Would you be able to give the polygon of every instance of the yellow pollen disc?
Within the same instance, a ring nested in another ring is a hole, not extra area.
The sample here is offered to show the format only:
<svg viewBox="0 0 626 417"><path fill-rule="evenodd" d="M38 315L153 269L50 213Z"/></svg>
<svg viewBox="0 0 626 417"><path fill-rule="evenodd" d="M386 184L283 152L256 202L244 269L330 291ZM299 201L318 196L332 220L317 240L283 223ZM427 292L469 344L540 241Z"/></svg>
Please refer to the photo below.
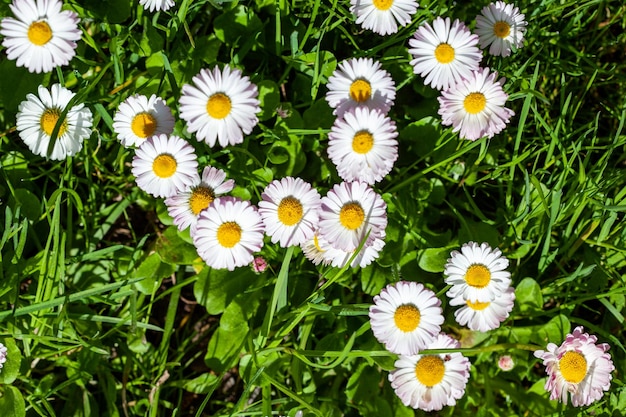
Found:
<svg viewBox="0 0 626 417"><path fill-rule="evenodd" d="M465 109L467 113L472 114L476 114L480 112L485 108L486 104L486 99L484 94L477 92L473 92L468 95L464 100L463 104Z"/></svg>
<svg viewBox="0 0 626 417"><path fill-rule="evenodd" d="M587 362L585 358L581 353L574 351L567 351L561 358L559 361L559 366L561 374L566 381L572 383L579 383L583 380L587 373Z"/></svg>
<svg viewBox="0 0 626 417"><path fill-rule="evenodd" d="M355 152L361 154L365 154L369 152L372 148L374 143L374 136L369 132L364 130L356 133L353 138L352 147Z"/></svg>
<svg viewBox="0 0 626 417"><path fill-rule="evenodd" d="M388 10L393 4L393 0L373 0L373 5L379 10Z"/></svg>
<svg viewBox="0 0 626 417"><path fill-rule="evenodd" d="M440 43L435 49L435 57L438 62L442 64L447 64L453 61L455 57L455 51L453 47L446 43Z"/></svg>
<svg viewBox="0 0 626 417"><path fill-rule="evenodd" d="M237 244L241 239L242 230L238 224L234 222L226 222L219 226L217 233L217 239L221 246L228 248L231 248Z"/></svg>
<svg viewBox="0 0 626 417"><path fill-rule="evenodd" d="M277 212L279 221L285 225L290 226L297 224L301 220L303 216L303 207L300 201L296 198L292 196L289 196L282 199L278 206Z"/></svg>
<svg viewBox="0 0 626 417"><path fill-rule="evenodd" d="M495 35L496 36L503 39L507 37L509 35L510 31L510 25L507 23L503 21L499 21L494 24L493 30Z"/></svg>
<svg viewBox="0 0 626 417"><path fill-rule="evenodd" d="M222 93L214 93L209 99L206 106L207 113L213 118L218 119L222 119L229 115L231 110L232 106L230 98L226 95Z"/></svg>
<svg viewBox="0 0 626 417"><path fill-rule="evenodd" d="M27 35L31 43L32 43L38 46L42 46L48 43L52 38L52 31L50 27L47 22L43 21L38 21L31 24L28 29Z"/></svg>
<svg viewBox="0 0 626 417"><path fill-rule="evenodd" d="M152 167L153 171L158 177L163 178L168 178L172 176L176 171L177 167L177 163L175 158L171 155L167 154L160 154L154 159Z"/></svg>
<svg viewBox="0 0 626 417"><path fill-rule="evenodd" d="M361 226L365 218L365 214L361 206L356 202L345 203L341 210L340 209L339 217L341 224L345 227L350 230L354 230Z"/></svg>
<svg viewBox="0 0 626 417"><path fill-rule="evenodd" d="M45 110L40 119L40 127L48 136L52 135L54 128L60 117L62 113L60 109L53 108L49 108ZM63 135L67 130L67 121L68 120L64 119L59 129L58 134L59 137Z"/></svg>
<svg viewBox="0 0 626 417"><path fill-rule="evenodd" d="M394 314L394 320L396 325L401 331L406 332L410 332L416 329L419 325L421 316L418 308L411 304L405 304L399 306L396 310Z"/></svg>
<svg viewBox="0 0 626 417"><path fill-rule="evenodd" d="M372 92L370 83L366 80L362 79L356 79L351 85L349 91L350 96L353 100L357 102L362 103L370 99Z"/></svg>
<svg viewBox="0 0 626 417"><path fill-rule="evenodd" d="M157 121L155 117L151 114L147 112L143 112L138 114L131 120L131 129L135 135L141 138L145 138L149 137L153 135L157 128Z"/></svg>
<svg viewBox="0 0 626 417"><path fill-rule="evenodd" d="M491 279L491 273L489 269L484 265L480 264L473 264L468 268L464 278L468 285L478 288L483 288L488 285Z"/></svg>
<svg viewBox="0 0 626 417"><path fill-rule="evenodd" d="M474 302L467 300L466 303L468 307L474 310L476 310L478 311L486 309L490 304L490 302Z"/></svg>
<svg viewBox="0 0 626 417"><path fill-rule="evenodd" d="M209 207L209 206L213 201L215 197L213 190L210 187L200 186L194 189L189 199L189 203L192 213L197 216L200 212Z"/></svg>
<svg viewBox="0 0 626 417"><path fill-rule="evenodd" d="M445 368L443 360L439 356L433 355L428 355L419 359L415 368L415 373L418 380L427 387L433 387L442 381L445 373Z"/></svg>

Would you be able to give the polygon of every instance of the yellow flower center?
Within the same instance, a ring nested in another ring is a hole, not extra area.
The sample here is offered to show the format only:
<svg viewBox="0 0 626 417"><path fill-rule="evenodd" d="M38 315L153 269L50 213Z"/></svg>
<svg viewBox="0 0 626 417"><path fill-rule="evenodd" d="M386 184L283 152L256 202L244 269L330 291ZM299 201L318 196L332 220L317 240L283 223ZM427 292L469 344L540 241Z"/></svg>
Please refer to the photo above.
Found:
<svg viewBox="0 0 626 417"><path fill-rule="evenodd" d="M507 23L503 21L499 21L494 24L493 30L495 35L496 36L503 39L507 37L509 35L510 31L510 25Z"/></svg>
<svg viewBox="0 0 626 417"><path fill-rule="evenodd" d="M217 239L221 246L228 248L231 248L237 244L241 239L242 230L239 225L235 222L225 222L218 227L217 234Z"/></svg>
<svg viewBox="0 0 626 417"><path fill-rule="evenodd" d="M47 22L43 21L34 22L29 26L27 34L30 42L38 46L42 46L48 43L52 38L52 31L50 27Z"/></svg>
<svg viewBox="0 0 626 417"><path fill-rule="evenodd" d="M60 109L54 108L47 108L42 115L40 119L40 126L43 131L49 136L51 136L56 125L62 113ZM66 119L64 119L60 126L58 133L59 137L63 135L67 130L68 125Z"/></svg>
<svg viewBox="0 0 626 417"><path fill-rule="evenodd" d="M464 100L463 104L465 109L467 113L472 114L476 114L480 112L485 108L486 104L486 99L483 93L477 92L473 92L468 95Z"/></svg>
<svg viewBox="0 0 626 417"><path fill-rule="evenodd" d="M435 49L435 57L438 62L442 64L447 64L453 61L455 57L455 51L453 47L446 43L440 43Z"/></svg>
<svg viewBox="0 0 626 417"><path fill-rule="evenodd" d="M421 383L427 387L433 387L442 381L445 373L445 368L443 360L439 356L433 355L427 355L420 358L415 367L415 374L420 383Z"/></svg>
<svg viewBox="0 0 626 417"><path fill-rule="evenodd" d="M393 4L394 0L373 0L373 4L377 9L382 10L388 10Z"/></svg>
<svg viewBox="0 0 626 417"><path fill-rule="evenodd" d="M298 223L302 219L303 215L303 207L300 201L296 198L292 196L289 196L282 199L278 206L277 212L279 221L285 225L290 226Z"/></svg>
<svg viewBox="0 0 626 417"><path fill-rule="evenodd" d="M362 103L370 99L372 92L370 83L364 79L358 79L351 83L349 91L350 96L355 102Z"/></svg>
<svg viewBox="0 0 626 417"><path fill-rule="evenodd" d="M153 135L157 128L157 121L155 117L151 114L147 112L143 112L136 115L131 122L131 130L136 136L144 139Z"/></svg>
<svg viewBox="0 0 626 417"><path fill-rule="evenodd" d="M394 314L394 320L396 325L401 331L405 332L410 332L416 329L419 325L421 316L419 309L415 306L411 304L405 304L399 306L396 310Z"/></svg>
<svg viewBox="0 0 626 417"><path fill-rule="evenodd" d="M215 195L213 191L210 187L202 186L198 186L193 190L191 195L189 199L189 203L192 213L197 216L199 213L209 207L209 205L214 201Z"/></svg>
<svg viewBox="0 0 626 417"><path fill-rule="evenodd" d="M486 309L490 304L490 302L474 302L467 300L466 303L468 307L474 310L476 310L478 311Z"/></svg>
<svg viewBox="0 0 626 417"><path fill-rule="evenodd" d="M479 288L483 288L488 285L491 279L491 273L489 269L484 265L480 264L472 264L467 270L465 276L465 280L467 284L473 287Z"/></svg>
<svg viewBox="0 0 626 417"><path fill-rule="evenodd" d="M362 225L365 218L365 214L362 208L359 203L355 202L345 203L341 209L339 214L339 218L342 225L348 229L352 230L356 229Z"/></svg>
<svg viewBox="0 0 626 417"><path fill-rule="evenodd" d="M325 250L321 248L320 244L319 243L318 237L316 234L313 239L313 243L314 243L316 249L320 252L325 252Z"/></svg>
<svg viewBox="0 0 626 417"><path fill-rule="evenodd" d="M365 154L369 152L372 148L374 143L374 136L369 132L364 130L356 133L353 138L352 147L355 152L361 154Z"/></svg>
<svg viewBox="0 0 626 417"><path fill-rule="evenodd" d="M175 158L171 155L167 154L160 154L154 159L152 167L153 171L158 177L163 178L168 178L172 176L176 171L177 167L177 163Z"/></svg>
<svg viewBox="0 0 626 417"><path fill-rule="evenodd" d="M583 380L587 373L587 362L585 358L581 353L574 351L567 351L559 361L559 368L564 379L568 382L577 384Z"/></svg>
<svg viewBox="0 0 626 417"><path fill-rule="evenodd" d="M213 118L218 119L222 119L229 115L231 110L232 106L230 98L226 95L222 93L214 93L209 99L206 106L207 113Z"/></svg>

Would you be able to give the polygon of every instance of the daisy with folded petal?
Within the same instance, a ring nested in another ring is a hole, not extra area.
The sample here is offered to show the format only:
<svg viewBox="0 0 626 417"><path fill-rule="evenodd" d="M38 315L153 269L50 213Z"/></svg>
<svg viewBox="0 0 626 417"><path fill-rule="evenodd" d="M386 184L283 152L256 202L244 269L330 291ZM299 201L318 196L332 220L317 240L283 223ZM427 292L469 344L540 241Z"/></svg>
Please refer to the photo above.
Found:
<svg viewBox="0 0 626 417"><path fill-rule="evenodd" d="M301 244L313 237L319 221L318 209L321 203L320 194L308 183L299 178L285 177L285 178L271 182L265 189L258 204L259 208L259 213L262 217L265 225L266 234L271 237L272 243L278 243L282 248Z"/></svg>
<svg viewBox="0 0 626 417"><path fill-rule="evenodd" d="M414 73L419 74L424 78L424 83L438 90L444 90L453 86L465 78L470 77L473 71L478 69L483 55L478 47L478 36L472 34L465 24L457 19L451 24L450 19L438 17L433 21L432 26L427 22L421 25L415 33L413 38L409 40L409 53L415 58L409 62L413 67Z"/></svg>
<svg viewBox="0 0 626 417"><path fill-rule="evenodd" d="M463 299L463 293L449 301L450 306L463 306L454 312L456 321L461 325L466 326L471 330L485 332L498 328L503 321L508 317L514 306L515 294L514 288L510 287L492 301L478 302Z"/></svg>
<svg viewBox="0 0 626 417"><path fill-rule="evenodd" d="M510 274L506 269L509 264L508 258L504 257L499 249L493 249L486 243L478 244L474 242L470 242L463 244L461 251L453 251L445 266L444 272L446 284L452 286L445 295L453 299L459 297L463 300L469 300L473 302L490 302L505 292L510 285Z"/></svg>
<svg viewBox="0 0 626 417"><path fill-rule="evenodd" d="M343 268L350 262L350 267L354 268L358 267L365 268L378 258L385 245L384 233L380 238L376 238L359 249L358 248L353 251L345 251L331 247L330 250L325 250L322 255L325 260L329 262L332 267Z"/></svg>
<svg viewBox="0 0 626 417"><path fill-rule="evenodd" d="M256 208L248 201L244 201L231 197L220 197L211 204L207 210L202 211L199 217L196 230L192 237L199 255L211 268L233 270L237 267L246 266L254 261L254 253L259 251L263 247L264 229L263 221Z"/></svg>
<svg viewBox="0 0 626 417"><path fill-rule="evenodd" d="M438 99L440 106L438 113L442 116L442 125L453 126L453 132L459 132L460 137L469 140L476 140L483 137L491 138L505 128L514 112L504 106L508 96L503 90L504 78L497 79L497 72L492 72L487 68L482 68L455 86L442 92Z"/></svg>
<svg viewBox="0 0 626 417"><path fill-rule="evenodd" d="M64 116L63 115L70 101L76 94L58 84L53 84L49 90L40 85L38 89L38 95L28 94L25 101L21 102L18 109L16 127L20 137L33 153L55 160L59 160L74 155L82 149L83 141L91 135L92 119L92 112L82 104L77 104L70 108ZM57 125L56 135L50 155L47 153Z"/></svg>
<svg viewBox="0 0 626 417"><path fill-rule="evenodd" d="M195 231L199 215L202 211L207 209L216 198L231 191L234 187L235 183L232 179L226 180L226 173L219 169L208 166L204 168L201 177L197 177L186 189L164 200L169 214L173 218L173 222L181 231L189 227L192 235Z"/></svg>
<svg viewBox="0 0 626 417"><path fill-rule="evenodd" d="M470 361L459 352L419 355L403 355L394 363L395 369L387 376L396 394L406 406L425 411L435 411L440 410L445 406L453 406L464 394L469 375ZM460 342L441 332L432 342L427 345L425 349L460 349Z"/></svg>
<svg viewBox="0 0 626 417"><path fill-rule="evenodd" d="M173 7L175 3L174 0L140 0L140 5L142 5L145 10L149 10L150 12L159 11L165 11Z"/></svg>
<svg viewBox="0 0 626 417"><path fill-rule="evenodd" d="M484 49L489 46L489 53L492 55L505 57L511 55L511 46L517 49L522 47L527 24L524 14L521 14L519 8L511 4L507 4L502 1L497 1L486 6L481 10L481 14L476 17L476 27L475 31L480 40L480 47Z"/></svg>
<svg viewBox="0 0 626 417"><path fill-rule="evenodd" d="M395 123L378 110L371 110L366 107L349 109L342 117L336 119L328 136L328 153L330 158L336 166L339 174L344 181L361 181L372 184L382 180L391 170L398 156L397 143L396 138L398 134Z"/></svg>
<svg viewBox="0 0 626 417"><path fill-rule="evenodd" d="M346 251L354 251L364 240L366 246L374 240L383 236L387 224L386 203L369 185L363 182L357 181L353 182L343 182L334 186L321 201L319 228L319 235L334 247Z"/></svg>
<svg viewBox="0 0 626 417"><path fill-rule="evenodd" d="M194 148L183 139L177 136L169 136L162 134L147 139L137 148L132 163L132 172L136 179L137 184L141 189L155 197L170 197L190 187L198 182L197 159Z"/></svg>
<svg viewBox="0 0 626 417"><path fill-rule="evenodd" d="M410 23L419 5L415 0L351 0L350 12L356 16L356 24L360 24L364 29L368 29L383 36L398 32L398 26L405 26Z"/></svg>
<svg viewBox="0 0 626 417"><path fill-rule="evenodd" d="M223 147L242 143L244 136L252 132L258 121L257 115L260 111L257 86L251 83L249 77L243 76L240 70L230 68L227 64L222 71L217 66L211 71L203 68L198 75L193 77L193 84L185 84L182 89L182 94L180 100L180 117L186 121L188 131L196 134L197 139L205 142L210 146L214 146L217 141Z"/></svg>
<svg viewBox="0 0 626 417"><path fill-rule="evenodd" d="M325 266L330 264L333 256L328 256L327 252L330 253L334 252L341 253L339 250L334 248L320 236L318 230L316 230L313 236L304 242L300 244L301 249L306 258L311 261L314 265L318 265L321 263Z"/></svg>
<svg viewBox="0 0 626 417"><path fill-rule="evenodd" d="M168 135L172 133L175 121L172 112L163 99L153 94L150 98L138 94L129 97L120 105L113 119L113 128L123 146L128 147L140 145L146 138L162 134Z"/></svg>
<svg viewBox="0 0 626 417"><path fill-rule="evenodd" d="M575 327L573 334L567 334L565 341L559 346L553 343L548 343L546 351L540 350L534 352L534 356L543 360L548 377L544 388L550 392L550 400L558 400L566 404L570 396L573 407L586 406L602 398L604 392L609 390L612 373L615 368L608 351L611 347L605 343L596 345L597 337L583 332L583 326Z"/></svg>
<svg viewBox="0 0 626 417"><path fill-rule="evenodd" d="M328 91L325 97L330 107L334 109L334 114L341 117L346 111L352 108L365 106L371 109L377 109L386 114L392 106L396 95L395 84L389 73L381 68L381 64L370 58L351 58L340 63L338 67L329 78L327 85Z"/></svg>

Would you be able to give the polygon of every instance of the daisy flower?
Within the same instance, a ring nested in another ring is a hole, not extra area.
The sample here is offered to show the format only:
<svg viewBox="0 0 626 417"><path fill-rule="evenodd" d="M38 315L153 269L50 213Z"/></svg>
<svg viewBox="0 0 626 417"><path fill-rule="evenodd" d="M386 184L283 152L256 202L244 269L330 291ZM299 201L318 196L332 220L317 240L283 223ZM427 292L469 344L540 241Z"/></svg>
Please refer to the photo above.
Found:
<svg viewBox="0 0 626 417"><path fill-rule="evenodd" d="M287 247L301 244L313 237L319 221L318 211L321 198L319 193L308 183L299 178L287 177L273 181L266 187L261 196L262 200L258 202L259 212L265 225L266 234L271 237L272 244L278 242L281 247Z"/></svg>
<svg viewBox="0 0 626 417"><path fill-rule="evenodd" d="M7 359L7 353L8 351L6 346L1 343L0 344L0 370L3 366Z"/></svg>
<svg viewBox="0 0 626 417"><path fill-rule="evenodd" d="M254 261L254 252L258 252L263 246L264 230L262 219L257 210L249 201L244 201L231 197L220 197L211 204L207 210L202 211L199 217L196 230L192 238L199 255L211 268L222 269L226 268L231 271L237 267L246 266Z"/></svg>
<svg viewBox="0 0 626 417"><path fill-rule="evenodd" d="M396 95L395 84L389 73L381 68L381 64L370 58L353 58L340 62L338 67L329 78L327 85L328 91L325 97L330 107L334 109L334 114L340 116L351 108L364 106L373 109L377 109L386 114L392 106Z"/></svg>
<svg viewBox="0 0 626 417"><path fill-rule="evenodd" d="M344 181L361 181L372 184L382 180L391 170L398 156L398 144L396 138L398 134L395 123L379 111L364 107L351 109L341 117L336 119L328 136L328 155L337 168L338 173Z"/></svg>
<svg viewBox="0 0 626 417"><path fill-rule="evenodd" d="M226 180L226 173L219 169L208 166L203 169L202 175L195 178L193 180L187 188L165 199L165 203L169 214L173 219L173 223L177 226L180 231L190 227L190 233L194 234L200 212L207 209L212 202L220 195L230 192L234 187L235 183L233 179Z"/></svg>
<svg viewBox="0 0 626 417"><path fill-rule="evenodd" d="M456 19L451 26L450 18L444 18L438 17L433 21L432 26L427 22L421 25L415 33L413 38L409 40L409 52L415 58L409 62L413 67L414 73L419 74L425 78L423 83L439 90L444 90L471 76L473 71L478 69L482 56L478 44L479 40L477 35L473 35L463 22Z"/></svg>
<svg viewBox="0 0 626 417"><path fill-rule="evenodd" d="M30 73L50 72L56 67L69 64L75 54L76 43L81 37L81 32L78 28L79 19L76 13L67 10L61 11L62 2L58 0L15 0L9 6L16 17L4 17L0 23L0 32L5 38L2 43L10 60L16 60L17 67L26 67Z"/></svg>
<svg viewBox="0 0 626 417"><path fill-rule="evenodd" d="M175 3L174 0L140 0L140 5L142 5L145 10L149 10L150 12L159 11L165 11L173 7Z"/></svg>
<svg viewBox="0 0 626 417"><path fill-rule="evenodd" d="M380 253L385 246L384 233L380 238L377 238L363 246L360 250L345 251L331 247L322 253L323 258L333 267L342 268L346 266L350 261L350 267L354 268L359 267L364 268L371 264L374 260L378 258Z"/></svg>
<svg viewBox="0 0 626 417"><path fill-rule="evenodd" d="M505 57L511 55L511 44L515 48L521 48L523 44L523 39L527 24L524 14L521 14L519 8L511 4L507 4L502 1L497 1L486 6L481 10L481 14L476 17L476 27L475 32L479 37L480 43L480 47L484 49L489 46L489 53L492 55Z"/></svg>
<svg viewBox="0 0 626 417"><path fill-rule="evenodd" d="M425 411L433 411L440 410L445 406L451 406L456 404L456 400L460 399L464 394L469 375L470 361L459 352L453 352L445 354L408 355L403 355L394 363L395 369L387 376L396 394L406 406ZM425 349L460 349L460 342L441 332L432 342L427 345Z"/></svg>
<svg viewBox="0 0 626 417"><path fill-rule="evenodd" d="M605 343L596 345L597 337L583 332L583 326L575 327L573 334L567 334L565 341L559 346L553 343L548 343L547 351L539 350L534 352L534 356L543 360L548 376L545 386L546 390L550 392L550 400L558 400L566 404L570 396L573 406L586 406L601 398L605 392L609 390L612 377L611 373L615 368L608 352L610 346Z"/></svg>
<svg viewBox="0 0 626 417"><path fill-rule="evenodd" d="M361 25L364 29L368 29L383 36L388 34L392 34L398 32L398 25L405 26L410 23L419 5L415 0L351 0L350 12L354 14L356 18L356 24Z"/></svg>
<svg viewBox="0 0 626 417"><path fill-rule="evenodd" d="M325 266L331 263L333 255L329 256L327 253L335 252L336 253L341 254L342 251L334 248L319 235L319 231L317 229L311 238L300 244L301 249L306 258L311 261L314 265L318 265L321 263Z"/></svg>
<svg viewBox="0 0 626 417"><path fill-rule="evenodd" d="M260 111L257 86L251 83L248 76L243 76L240 70L230 68L227 64L222 71L217 66L211 71L205 69L201 70L199 74L193 77L193 85L185 84L182 88L182 94L180 100L180 117L186 121L188 131L196 134L197 140L204 140L211 148L218 141L221 147L243 143L243 135L249 134L259 121L256 115Z"/></svg>
<svg viewBox="0 0 626 417"><path fill-rule="evenodd" d="M163 134L146 139L137 149L132 162L132 173L136 178L137 186L155 197L170 197L198 182L197 158L193 147L183 139L177 136L169 136Z"/></svg>
<svg viewBox="0 0 626 417"><path fill-rule="evenodd" d="M441 330L441 325L444 321L440 300L436 296L434 292L426 288L420 283L405 281L401 281L395 284L388 285L373 299L374 303L369 309L369 315L372 332L379 342L385 345L385 348L391 352L403 355L414 355L434 341Z"/></svg>
<svg viewBox="0 0 626 417"><path fill-rule="evenodd" d="M62 118L69 102L76 95L59 84L52 84L50 91L41 85L38 88L38 96L30 93L26 96L26 100L19 105L16 117L16 127L21 138L34 154L47 157L53 160L59 160L74 155L82 149L83 141L91 135L92 119L92 112L82 104L77 104L70 108L66 115ZM48 151L56 124L60 124L50 155Z"/></svg>
<svg viewBox="0 0 626 417"><path fill-rule="evenodd" d="M506 269L509 264L508 258L504 257L499 249L492 249L486 242L479 245L474 242L469 242L462 245L461 252L453 251L445 266L444 272L446 284L453 285L445 295L453 299L461 296L463 300L470 300L474 302L490 302L506 291L510 284L510 274Z"/></svg>
<svg viewBox="0 0 626 417"><path fill-rule="evenodd" d="M514 288L510 287L492 301L480 302L475 302L463 299L463 293L449 301L450 306L463 306L455 311L454 315L457 322L462 326L466 326L471 330L484 332L498 328L503 321L508 317L514 305L515 296L515 292Z"/></svg>
<svg viewBox="0 0 626 417"><path fill-rule="evenodd" d="M319 235L334 247L346 251L354 251L367 236L366 246L376 238L381 238L387 225L386 205L383 199L366 183L356 181L354 182L343 182L334 186L321 201L319 228Z"/></svg>
<svg viewBox="0 0 626 417"><path fill-rule="evenodd" d="M150 98L138 94L129 97L120 105L113 119L113 128L123 146L128 147L140 145L146 138L162 134L170 135L173 131L175 121L171 110L163 99L153 94Z"/></svg>
<svg viewBox="0 0 626 417"><path fill-rule="evenodd" d="M489 138L502 131L506 126L514 112L504 106L508 96L503 90L504 77L496 81L497 71L490 72L489 68L483 68L473 72L471 76L461 82L454 87L442 92L438 99L440 106L438 112L441 116L443 125L453 126L453 132L459 132L461 138L475 140L485 136Z"/></svg>

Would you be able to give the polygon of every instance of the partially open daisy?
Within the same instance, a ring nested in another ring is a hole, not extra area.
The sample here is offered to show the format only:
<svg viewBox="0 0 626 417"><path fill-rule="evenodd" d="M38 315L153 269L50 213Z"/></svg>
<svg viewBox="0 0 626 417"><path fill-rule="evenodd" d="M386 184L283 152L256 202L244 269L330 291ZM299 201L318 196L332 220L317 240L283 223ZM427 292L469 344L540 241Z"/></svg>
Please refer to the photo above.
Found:
<svg viewBox="0 0 626 417"><path fill-rule="evenodd" d="M343 116L336 119L328 136L328 155L337 168L338 173L344 181L361 181L372 184L382 180L391 170L398 156L397 143L396 138L398 134L395 123L378 110L371 110L366 107L361 107L348 110Z"/></svg>
<svg viewBox="0 0 626 417"><path fill-rule="evenodd" d="M148 138L137 148L132 163L132 173L136 178L137 186L155 197L170 197L198 182L197 159L194 148L183 139L177 136L169 136L164 134Z"/></svg>
<svg viewBox="0 0 626 417"><path fill-rule="evenodd" d="M419 74L424 78L424 83L438 90L444 90L469 77L473 71L478 69L483 55L478 47L478 36L471 33L464 23L456 19L451 26L450 18L444 18L438 17L433 21L432 26L427 22L423 23L417 30L414 35L409 41L409 52L415 58L409 62L413 67L414 73Z"/></svg>
<svg viewBox="0 0 626 417"><path fill-rule="evenodd" d="M356 24L360 24L364 29L368 29L383 36L398 32L398 26L405 26L410 23L419 5L415 0L351 0L350 12L356 16Z"/></svg>
<svg viewBox="0 0 626 417"><path fill-rule="evenodd" d="M342 252L334 248L319 235L319 231L317 229L313 236L306 241L300 244L301 249L306 258L311 261L314 265L318 265L321 263L325 266L331 263L332 259L332 256L327 256L327 252L335 252L339 253Z"/></svg>
<svg viewBox="0 0 626 417"><path fill-rule="evenodd" d="M605 392L609 390L612 377L611 373L615 368L608 351L611 347L605 343L596 345L597 337L583 332L584 328L580 326L575 328L572 334L568 334L564 342L559 346L553 343L548 343L547 351L539 350L534 352L534 356L543 360L548 376L545 386L546 390L550 392L550 399L557 400L567 404L569 396L574 406L586 406L601 398Z"/></svg>
<svg viewBox="0 0 626 417"><path fill-rule="evenodd" d="M346 251L354 251L363 240L366 245L377 238L381 238L387 225L386 203L367 183L356 181L354 182L343 182L334 186L321 201L319 229L319 235L336 248Z"/></svg>
<svg viewBox="0 0 626 417"><path fill-rule="evenodd" d="M497 72L491 72L489 68L482 68L472 73L467 79L460 82L455 86L442 92L438 99L440 106L438 112L441 116L443 125L453 126L453 132L459 132L461 139L476 140L483 137L490 138L504 129L512 116L514 112L504 106L508 96L503 90L504 78L497 79Z"/></svg>
<svg viewBox="0 0 626 417"><path fill-rule="evenodd" d="M125 101L121 103L113 119L113 128L123 146L129 147L140 145L146 138L162 134L168 135L172 133L175 121L171 110L163 99L153 94L150 98L137 94L129 97Z"/></svg>
<svg viewBox="0 0 626 417"><path fill-rule="evenodd" d="M259 212L265 225L266 234L271 237L272 243L278 243L282 247L302 244L313 237L319 221L318 211L321 199L320 194L311 185L300 178L286 177L279 180L272 181L265 189L262 194L262 200L258 202Z"/></svg>
<svg viewBox="0 0 626 417"><path fill-rule="evenodd" d="M508 258L504 257L499 249L492 249L486 242L479 245L474 242L469 242L462 245L461 252L452 251L444 270L445 283L452 286L445 295L453 299L459 297L465 300L469 300L473 302L490 302L506 291L510 284L510 274L506 269L509 264Z"/></svg>
<svg viewBox="0 0 626 417"><path fill-rule="evenodd" d="M26 67L28 71L38 73L51 71L56 67L68 64L75 55L76 43L81 37L81 32L78 28L79 19L76 13L68 10L61 11L62 4L60 0L15 0L9 6L16 18L4 17L0 23L0 33L5 37L2 43L9 59L16 60L16 65L20 67Z"/></svg>
<svg viewBox="0 0 626 417"><path fill-rule="evenodd" d="M247 201L243 201L232 197L220 197L211 204L207 210L202 211L199 217L195 233L192 238L199 255L210 267L217 269L227 269L231 271L237 267L246 266L254 261L254 253L259 251L263 247L264 227L261 217L256 208Z"/></svg>
<svg viewBox="0 0 626 417"><path fill-rule="evenodd" d="M142 5L145 10L149 10L150 12L159 11L165 11L173 7L175 3L174 0L140 0L140 5Z"/></svg>
<svg viewBox="0 0 626 417"><path fill-rule="evenodd" d="M215 199L223 194L230 192L234 187L235 183L233 179L226 180L226 173L218 168L208 166L203 169L202 176L194 179L187 188L166 199L165 201L169 215L173 218L173 222L181 231L189 227L192 235L195 231L199 214L204 210L206 210Z"/></svg>
<svg viewBox="0 0 626 417"><path fill-rule="evenodd" d="M481 10L481 14L476 17L476 27L475 31L480 40L480 47L484 49L489 46L489 53L492 55L505 57L511 55L511 46L518 48L522 47L527 24L524 14L521 14L519 8L511 4L507 4L502 1L497 1L486 6Z"/></svg>
<svg viewBox="0 0 626 417"><path fill-rule="evenodd" d="M510 287L492 301L478 302L479 301L463 300L463 293L449 301L450 306L463 306L454 312L456 321L462 326L466 326L471 330L484 332L498 328L503 321L508 317L514 306L515 294L514 288Z"/></svg>
<svg viewBox="0 0 626 417"><path fill-rule="evenodd" d="M436 296L434 292L426 288L420 283L405 281L401 281L394 284L388 285L373 299L374 303L369 309L369 315L372 332L379 342L385 345L386 349L394 353L405 355L414 355L434 341L441 330L441 325L444 321L440 300Z"/></svg>
<svg viewBox="0 0 626 417"><path fill-rule="evenodd" d="M214 146L217 141L222 147L243 143L243 137L251 132L258 122L256 114L260 112L257 86L251 83L249 77L243 76L240 70L230 68L227 64L222 71L217 66L211 71L205 69L201 70L199 74L193 77L193 85L185 84L182 88L182 94L180 100L180 117L186 121L188 131L196 134L197 139L205 141L210 146Z"/></svg>
<svg viewBox="0 0 626 417"><path fill-rule="evenodd" d="M92 112L81 103L72 106L63 118L63 114L75 94L59 84L52 84L50 91L41 85L38 88L38 96L29 93L26 98L19 106L16 118L16 127L20 137L34 154L46 157L55 160L59 160L74 155L82 149L83 141L91 135L92 119ZM58 123L58 129L50 155L48 149Z"/></svg>
<svg viewBox="0 0 626 417"><path fill-rule="evenodd" d="M456 400L460 399L464 394L469 375L470 361L459 352L418 355L403 355L394 363L395 369L391 371L388 378L397 395L406 406L425 411L433 411L440 410L445 406L451 406L456 404ZM432 342L427 345L425 349L460 349L460 342L441 332Z"/></svg>
<svg viewBox="0 0 626 417"><path fill-rule="evenodd" d="M325 97L335 115L342 116L348 109L365 106L371 109L377 109L386 114L392 106L396 95L395 84L389 73L381 68L381 63L370 58L353 58L340 62L338 67L329 78L327 85L328 91Z"/></svg>
<svg viewBox="0 0 626 417"><path fill-rule="evenodd" d="M330 263L331 266L339 268L344 268L350 261L350 267L354 268L358 267L365 268L378 258L385 245L384 234L381 237L369 242L359 249L358 248L352 251L345 251L331 247L326 249L322 254L323 258Z"/></svg>

